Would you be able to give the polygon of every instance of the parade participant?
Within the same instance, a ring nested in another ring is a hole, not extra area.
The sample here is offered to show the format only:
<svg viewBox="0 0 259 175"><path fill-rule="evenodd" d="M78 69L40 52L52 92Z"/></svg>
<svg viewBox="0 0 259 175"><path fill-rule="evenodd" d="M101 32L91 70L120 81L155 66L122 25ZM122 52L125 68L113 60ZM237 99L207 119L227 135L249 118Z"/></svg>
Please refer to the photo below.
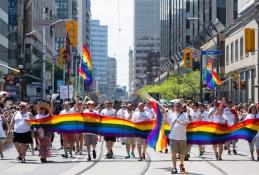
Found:
<svg viewBox="0 0 259 175"><path fill-rule="evenodd" d="M52 133L49 131L41 127L37 129L37 137L39 145L39 154L41 158L40 159L42 163L48 162L47 161L47 157L50 157L51 155L50 149L51 145L51 137ZM36 106L37 111L38 113L35 117L35 119L43 119L48 117L53 114L50 106L48 103L44 102L39 102Z"/></svg>
<svg viewBox="0 0 259 175"><path fill-rule="evenodd" d="M64 150L64 154L62 154L62 157L67 158L68 158L68 145L69 147L69 151L70 157L73 157L72 152L74 146L75 140L75 135L73 134L63 134L62 132L62 137ZM59 113L62 114L70 114L74 112L74 111L70 109L70 105L69 101L65 101L63 107L64 105L64 109Z"/></svg>
<svg viewBox="0 0 259 175"><path fill-rule="evenodd" d="M199 103L199 107L200 117L198 117L202 120L200 121L205 121L206 122L210 121L209 118L207 110L206 112L206 107L203 103Z"/></svg>
<svg viewBox="0 0 259 175"><path fill-rule="evenodd" d="M238 117L239 121L241 121L245 120L246 116L250 113L248 113L248 109L247 104L242 104L241 106L240 104L240 109L238 113Z"/></svg>
<svg viewBox="0 0 259 175"><path fill-rule="evenodd" d="M150 114L152 119L155 119L156 118L156 114L150 103L146 103L145 110L146 111Z"/></svg>
<svg viewBox="0 0 259 175"><path fill-rule="evenodd" d="M6 138L6 130L10 129L9 128L9 125L7 121L2 114L1 116L0 114L0 158L3 159L4 157L3 152L4 146L4 142Z"/></svg>
<svg viewBox="0 0 259 175"><path fill-rule="evenodd" d="M113 158L113 153L112 149L114 144L115 141L116 143L116 137L104 137L105 142L106 140L106 145L107 151L106 158L110 159ZM105 106L107 107L101 111L101 115L107 116L116 117L116 111L117 110L113 109L113 105L112 101L108 101L110 100L106 101Z"/></svg>
<svg viewBox="0 0 259 175"><path fill-rule="evenodd" d="M10 130L9 128L8 134L12 133L13 131L13 141L15 145L17 151L19 155L18 158L22 163L25 163L25 157L27 149L27 144L32 144L31 129L31 128L27 121L30 120L29 114L28 113L26 109L27 103L23 102L22 101L19 105L20 110L15 113L10 125Z"/></svg>
<svg viewBox="0 0 259 175"><path fill-rule="evenodd" d="M257 160L259 161L258 159L259 155L259 135L257 131L257 134L252 142L249 143L250 152L251 158L253 161L255 160L254 155L254 144L256 144L257 154ZM259 118L258 110L256 106L257 105L253 105L253 104L249 107L248 114L245 118L245 120L254 119Z"/></svg>
<svg viewBox="0 0 259 175"><path fill-rule="evenodd" d="M192 104L191 107L190 109L189 107L190 113L189 112L190 120L191 122L202 121L201 114L199 110L199 104L196 102ZM203 145L198 145L199 149L199 156L202 156L204 152L203 153L202 146ZM188 148L188 154L187 156L189 157L191 149L191 146L193 146L188 144L187 146Z"/></svg>
<svg viewBox="0 0 259 175"><path fill-rule="evenodd" d="M30 148L32 153L33 156L34 154L34 136L35 138L34 134L35 136L34 132L34 128L31 129L32 135L32 144L30 144ZM35 116L31 113L34 112L32 110L32 106L28 104L26 108L29 115L31 119L32 118Z"/></svg>
<svg viewBox="0 0 259 175"><path fill-rule="evenodd" d="M226 124L226 122L223 116L223 113L224 107L226 103L225 99L223 99L222 102L218 102L216 106L216 110L214 114L213 114L211 119L212 121L213 122L219 124ZM215 155L216 159L218 160L222 160L223 147L223 143L218 143L220 144L215 144L214 143L213 148Z"/></svg>
<svg viewBox="0 0 259 175"><path fill-rule="evenodd" d="M79 134L75 134L76 148L76 154L82 155L83 143L83 134L81 133L77 133ZM75 105L74 106L71 110L73 110L70 112L77 113L82 113L84 110L83 102L78 100L77 100Z"/></svg>
<svg viewBox="0 0 259 175"><path fill-rule="evenodd" d="M136 145L136 139L133 137L127 137L126 140L126 146L127 156L125 158L127 159L131 157L131 155L134 159L135 157L135 153L134 153ZM132 121L133 109L131 108L133 108L131 104L129 104L127 105L127 109L124 113L123 119L124 117L127 120ZM130 152L131 149L131 154Z"/></svg>
<svg viewBox="0 0 259 175"><path fill-rule="evenodd" d="M237 123L238 120L237 111L233 109L232 110L231 103L232 102L228 101L226 107L224 109L223 116L224 118L227 122L228 126L232 126ZM231 154L230 145L231 143L233 146L233 154L237 155L237 152L235 148L236 148L236 144L237 140L232 140L234 141L230 141L226 142L226 147L228 151L228 154Z"/></svg>
<svg viewBox="0 0 259 175"><path fill-rule="evenodd" d="M134 123L138 123L140 122L152 120L151 115L151 114L144 110L145 104L143 103L139 103L138 108L138 110L137 111L133 113L132 120ZM138 152L139 154L139 161L143 161L141 160L145 159L146 150L147 148L146 139L142 138L136 138Z"/></svg>
<svg viewBox="0 0 259 175"><path fill-rule="evenodd" d="M93 159L96 159L96 147L98 138L96 134L88 133L86 133L84 137L85 137L85 144L87 148L88 157L87 161L91 161L91 145L93 150L93 152L92 150L93 154ZM92 113L97 114L98 112L94 110L94 105L95 103L93 101L89 100L88 102L87 100L86 106L87 104L87 109L83 111L85 112L83 113Z"/></svg>
<svg viewBox="0 0 259 175"><path fill-rule="evenodd" d="M127 110L127 106L126 103L122 103L121 107L122 108L118 110L117 115L118 118L124 118L124 114ZM123 146L124 144L125 146L126 139L123 137L121 137L120 140Z"/></svg>
<svg viewBox="0 0 259 175"><path fill-rule="evenodd" d="M185 172L184 164L185 154L187 149L187 145L186 128L187 126L190 122L188 115L186 113L182 112L182 104L180 103L175 103L174 108L174 112L167 115L167 121L170 126L170 134L169 134L171 153L172 151L172 158L173 168L171 172L173 174L179 173L178 172L176 167L176 163L177 157L176 159L176 154L180 154L180 170L181 172Z"/></svg>

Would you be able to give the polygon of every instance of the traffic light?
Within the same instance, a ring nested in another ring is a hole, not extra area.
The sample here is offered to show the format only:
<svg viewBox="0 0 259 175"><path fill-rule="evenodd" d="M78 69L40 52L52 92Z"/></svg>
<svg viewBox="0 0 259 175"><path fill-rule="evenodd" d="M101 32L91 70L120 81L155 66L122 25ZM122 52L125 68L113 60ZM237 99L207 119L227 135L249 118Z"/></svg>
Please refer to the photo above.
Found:
<svg viewBox="0 0 259 175"><path fill-rule="evenodd" d="M255 29L253 28L245 28L245 52L255 52Z"/></svg>
<svg viewBox="0 0 259 175"><path fill-rule="evenodd" d="M184 66L187 68L192 68L192 61L193 63L192 56L192 49L190 48L185 48L184 51Z"/></svg>
<svg viewBox="0 0 259 175"><path fill-rule="evenodd" d="M62 66L63 66L64 62L64 58L65 48L60 48L60 54L59 65Z"/></svg>

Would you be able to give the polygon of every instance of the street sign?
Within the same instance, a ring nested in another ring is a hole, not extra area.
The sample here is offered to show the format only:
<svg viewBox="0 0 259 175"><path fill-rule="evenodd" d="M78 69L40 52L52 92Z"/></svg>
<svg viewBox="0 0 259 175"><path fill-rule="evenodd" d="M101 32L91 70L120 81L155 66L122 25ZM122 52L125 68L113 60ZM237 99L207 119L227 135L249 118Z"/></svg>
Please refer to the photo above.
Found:
<svg viewBox="0 0 259 175"><path fill-rule="evenodd" d="M222 55L223 53L223 51L219 50L203 50L205 51L201 51L201 55Z"/></svg>
<svg viewBox="0 0 259 175"><path fill-rule="evenodd" d="M68 95L69 93L69 98L72 99L73 97L73 87L71 84L69 87L69 92L68 90L68 86L60 86L60 99L68 99Z"/></svg>

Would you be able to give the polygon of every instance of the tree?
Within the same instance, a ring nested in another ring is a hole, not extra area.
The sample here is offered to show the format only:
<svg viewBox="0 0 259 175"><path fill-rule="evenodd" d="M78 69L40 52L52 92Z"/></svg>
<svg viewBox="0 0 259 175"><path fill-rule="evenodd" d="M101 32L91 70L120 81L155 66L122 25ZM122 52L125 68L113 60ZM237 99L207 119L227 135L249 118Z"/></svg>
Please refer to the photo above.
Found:
<svg viewBox="0 0 259 175"><path fill-rule="evenodd" d="M169 100L177 98L178 91L180 97L191 99L195 99L197 96L199 92L200 82L200 75L199 71L190 71L192 72L187 72L181 75L180 74L179 80L180 84L178 84L178 75L176 74L172 75L166 80L159 85L147 85L140 89L139 88L138 94L142 97L140 98L145 99L144 94L144 92L151 93L159 93L161 97L161 98Z"/></svg>

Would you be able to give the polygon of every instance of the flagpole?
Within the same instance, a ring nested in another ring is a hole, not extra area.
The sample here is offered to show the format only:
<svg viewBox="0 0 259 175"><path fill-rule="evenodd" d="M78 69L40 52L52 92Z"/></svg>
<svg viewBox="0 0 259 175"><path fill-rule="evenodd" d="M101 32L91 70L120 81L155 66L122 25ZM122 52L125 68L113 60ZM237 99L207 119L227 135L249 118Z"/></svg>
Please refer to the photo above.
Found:
<svg viewBox="0 0 259 175"><path fill-rule="evenodd" d="M55 32L53 27L52 43L53 47L52 45L52 94L54 94L54 90L55 80L55 70L54 57L56 53L54 52L56 52L55 47Z"/></svg>

